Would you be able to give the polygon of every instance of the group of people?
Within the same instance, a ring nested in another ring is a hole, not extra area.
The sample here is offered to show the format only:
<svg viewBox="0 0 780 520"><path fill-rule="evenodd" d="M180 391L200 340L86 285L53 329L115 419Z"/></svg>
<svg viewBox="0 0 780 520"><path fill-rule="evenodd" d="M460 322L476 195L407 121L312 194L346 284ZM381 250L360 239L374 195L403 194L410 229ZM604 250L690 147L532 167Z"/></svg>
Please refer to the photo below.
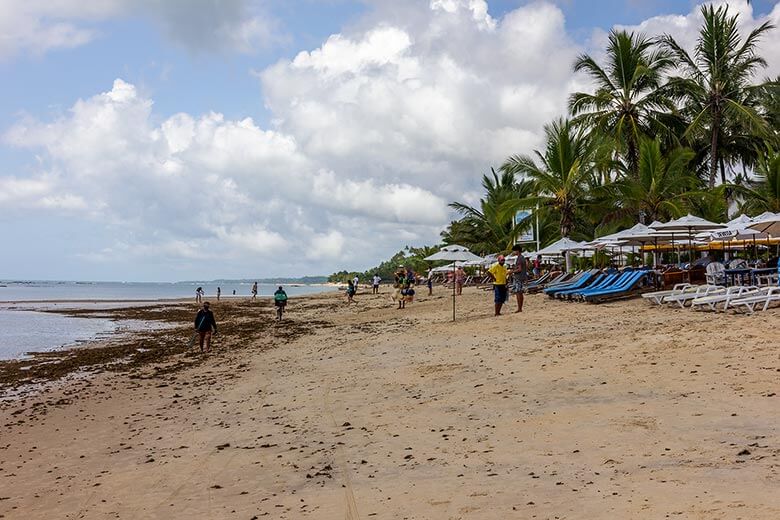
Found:
<svg viewBox="0 0 780 520"><path fill-rule="evenodd" d="M203 303L203 297L205 296L205 292L203 288L200 286L196 288L195 303ZM252 287L251 291L252 295L252 299L256 299L258 292L257 286L257 282L255 282ZM221 288L222 287L218 286L215 293L217 301L220 301L221 297ZM233 289L232 293L234 297L237 290Z"/></svg>
<svg viewBox="0 0 780 520"><path fill-rule="evenodd" d="M502 255L498 255L497 262L486 271L493 281L494 301L494 310L495 316L501 315L502 306L507 302L508 298L509 288L508 283L511 282L511 287L516 297L517 305L516 313L522 312L524 300L524 295L525 285L529 277L528 261L522 254L522 247L518 245L514 245L513 251L518 256L514 267L510 269L506 265L506 258ZM539 268L535 262L534 271Z"/></svg>
<svg viewBox="0 0 780 520"><path fill-rule="evenodd" d="M213 312L210 308L210 302L204 301L194 320L195 329L195 333L198 338L201 353L207 353L211 351L211 337L217 333L217 324ZM277 320L281 320L288 301L288 295L281 285L273 294L274 304L277 310ZM198 287L196 293L196 297L201 301L204 293L202 288ZM256 296L257 283L253 287L254 296ZM217 289L217 300L221 292L219 286Z"/></svg>

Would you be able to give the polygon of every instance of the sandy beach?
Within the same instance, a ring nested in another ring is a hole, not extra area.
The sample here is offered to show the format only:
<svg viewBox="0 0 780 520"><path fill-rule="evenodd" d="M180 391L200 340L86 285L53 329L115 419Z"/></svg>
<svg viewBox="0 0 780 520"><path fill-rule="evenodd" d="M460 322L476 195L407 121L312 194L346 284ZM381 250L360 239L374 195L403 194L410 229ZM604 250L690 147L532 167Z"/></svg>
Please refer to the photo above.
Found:
<svg viewBox="0 0 780 520"><path fill-rule="evenodd" d="M780 354L777 350L780 309L746 316L652 307L638 300L591 305L558 302L539 295L527 296L525 313L492 317L492 294L469 288L458 299L458 320L451 323L450 295L443 289L397 311L386 290L381 295L357 294L358 305L346 306L340 295L328 294L291 299L286 321L276 326L269 302L211 302L221 329L215 340L216 352L205 358L186 349L194 303L132 310L135 318L182 322L179 327L123 338L110 354L66 354L47 364L46 359L2 364L0 415L0 518L133 519L215 518L258 519L519 519L626 518L775 519L780 517ZM56 381L12 398L26 372ZM67 369L44 368L65 363Z"/></svg>

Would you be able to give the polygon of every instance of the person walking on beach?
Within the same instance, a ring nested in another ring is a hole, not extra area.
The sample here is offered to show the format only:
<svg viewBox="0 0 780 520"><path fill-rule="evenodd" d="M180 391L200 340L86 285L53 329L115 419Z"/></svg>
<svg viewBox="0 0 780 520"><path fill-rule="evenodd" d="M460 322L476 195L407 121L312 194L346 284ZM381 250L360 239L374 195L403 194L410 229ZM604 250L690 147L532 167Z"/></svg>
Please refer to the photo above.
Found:
<svg viewBox="0 0 780 520"><path fill-rule="evenodd" d="M346 293L347 299L347 303L356 303L354 299L354 296L356 292L355 284L354 284L353 280L348 280L348 285Z"/></svg>
<svg viewBox="0 0 780 520"><path fill-rule="evenodd" d="M359 286L359 279L358 275L355 275L352 280L354 286L355 292L356 292Z"/></svg>
<svg viewBox="0 0 780 520"><path fill-rule="evenodd" d="M372 294L378 294L379 288L381 281L381 277L377 274L379 273L375 273L372 280Z"/></svg>
<svg viewBox="0 0 780 520"><path fill-rule="evenodd" d="M221 293L221 288L219 287L217 287L216 296L217 301L221 300L220 299Z"/></svg>
<svg viewBox="0 0 780 520"><path fill-rule="evenodd" d="M501 316L501 309L507 298L507 269L505 266L505 257L502 255L498 255L498 262L489 268L487 272L493 281L494 297L494 306L495 316Z"/></svg>
<svg viewBox="0 0 780 520"><path fill-rule="evenodd" d="M426 282L428 290L428 296L432 296L433 278L433 271L429 269Z"/></svg>
<svg viewBox="0 0 780 520"><path fill-rule="evenodd" d="M462 295L462 291L464 283L466 278L466 274L462 267L457 267L455 274L456 295Z"/></svg>
<svg viewBox="0 0 780 520"><path fill-rule="evenodd" d="M252 300L255 300L257 296L258 292L258 286L257 282L254 282L254 283L251 290L252 296Z"/></svg>
<svg viewBox="0 0 780 520"><path fill-rule="evenodd" d="M217 334L217 325L213 313L209 308L210 306L209 302L204 302L202 308L197 314L195 318L195 329L199 337L199 344L201 352L206 353L210 352L211 348L210 344L213 330L213 334Z"/></svg>
<svg viewBox="0 0 780 520"><path fill-rule="evenodd" d="M204 291L201 286L196 289L196 303L202 303L203 300L202 300L204 292Z"/></svg>
<svg viewBox="0 0 780 520"><path fill-rule="evenodd" d="M522 310L524 299L524 287L528 277L528 270L527 259L522 254L522 247L519 245L514 245L513 250L517 255L516 263L512 271L512 287L516 297L517 305L516 313L522 312Z"/></svg>
<svg viewBox="0 0 780 520"><path fill-rule="evenodd" d="M277 320L281 321L283 313L287 303L288 297L282 286L279 286L274 295L274 304L277 309Z"/></svg>

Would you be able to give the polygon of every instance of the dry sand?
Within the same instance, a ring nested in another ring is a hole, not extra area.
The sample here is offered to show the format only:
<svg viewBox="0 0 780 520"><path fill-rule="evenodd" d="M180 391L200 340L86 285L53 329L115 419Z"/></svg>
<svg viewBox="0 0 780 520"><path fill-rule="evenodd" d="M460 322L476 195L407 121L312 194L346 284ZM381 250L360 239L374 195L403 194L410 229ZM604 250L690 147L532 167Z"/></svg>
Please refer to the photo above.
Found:
<svg viewBox="0 0 780 520"><path fill-rule="evenodd" d="M777 335L780 310L745 317L652 307L642 301L615 302L598 306L550 301L541 295L526 297L526 312L493 318L491 294L468 288L458 300L458 322L452 323L447 293L422 298L400 311L393 308L387 296L358 295L358 304L347 307L335 294L292 299L286 324L276 327L269 307L220 302L215 311L225 330L216 340L216 353L206 359L174 349L165 357L69 380L0 405L0 517L31 519L311 518L315 519L694 518L780 519L780 360ZM165 333L180 343L189 333L184 328Z"/></svg>

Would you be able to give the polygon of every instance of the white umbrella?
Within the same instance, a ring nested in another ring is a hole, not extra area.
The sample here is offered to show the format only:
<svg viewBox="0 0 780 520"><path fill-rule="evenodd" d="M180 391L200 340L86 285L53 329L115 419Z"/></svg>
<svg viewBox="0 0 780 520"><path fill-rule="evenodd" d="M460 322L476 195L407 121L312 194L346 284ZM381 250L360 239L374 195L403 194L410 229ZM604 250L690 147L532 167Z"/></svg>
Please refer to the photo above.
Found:
<svg viewBox="0 0 780 520"><path fill-rule="evenodd" d="M690 251L692 257L692 239L695 232L711 230L727 227L726 225L712 222L702 218L688 214L688 215L670 221L665 223L654 223L650 225L650 228L661 231L669 231L673 232L680 231L685 231L688 238Z"/></svg>
<svg viewBox="0 0 780 520"><path fill-rule="evenodd" d="M457 262L482 261L482 258L470 252L466 247L458 245L450 245L444 247L436 253L425 258L428 261L437 261L439 260ZM453 321L455 321L455 292L456 288L455 277L455 262L452 266L453 274Z"/></svg>
<svg viewBox="0 0 780 520"><path fill-rule="evenodd" d="M564 237L552 244L536 252L537 255L552 256L563 256L564 252L582 249L584 243L577 242L572 240L567 237Z"/></svg>

